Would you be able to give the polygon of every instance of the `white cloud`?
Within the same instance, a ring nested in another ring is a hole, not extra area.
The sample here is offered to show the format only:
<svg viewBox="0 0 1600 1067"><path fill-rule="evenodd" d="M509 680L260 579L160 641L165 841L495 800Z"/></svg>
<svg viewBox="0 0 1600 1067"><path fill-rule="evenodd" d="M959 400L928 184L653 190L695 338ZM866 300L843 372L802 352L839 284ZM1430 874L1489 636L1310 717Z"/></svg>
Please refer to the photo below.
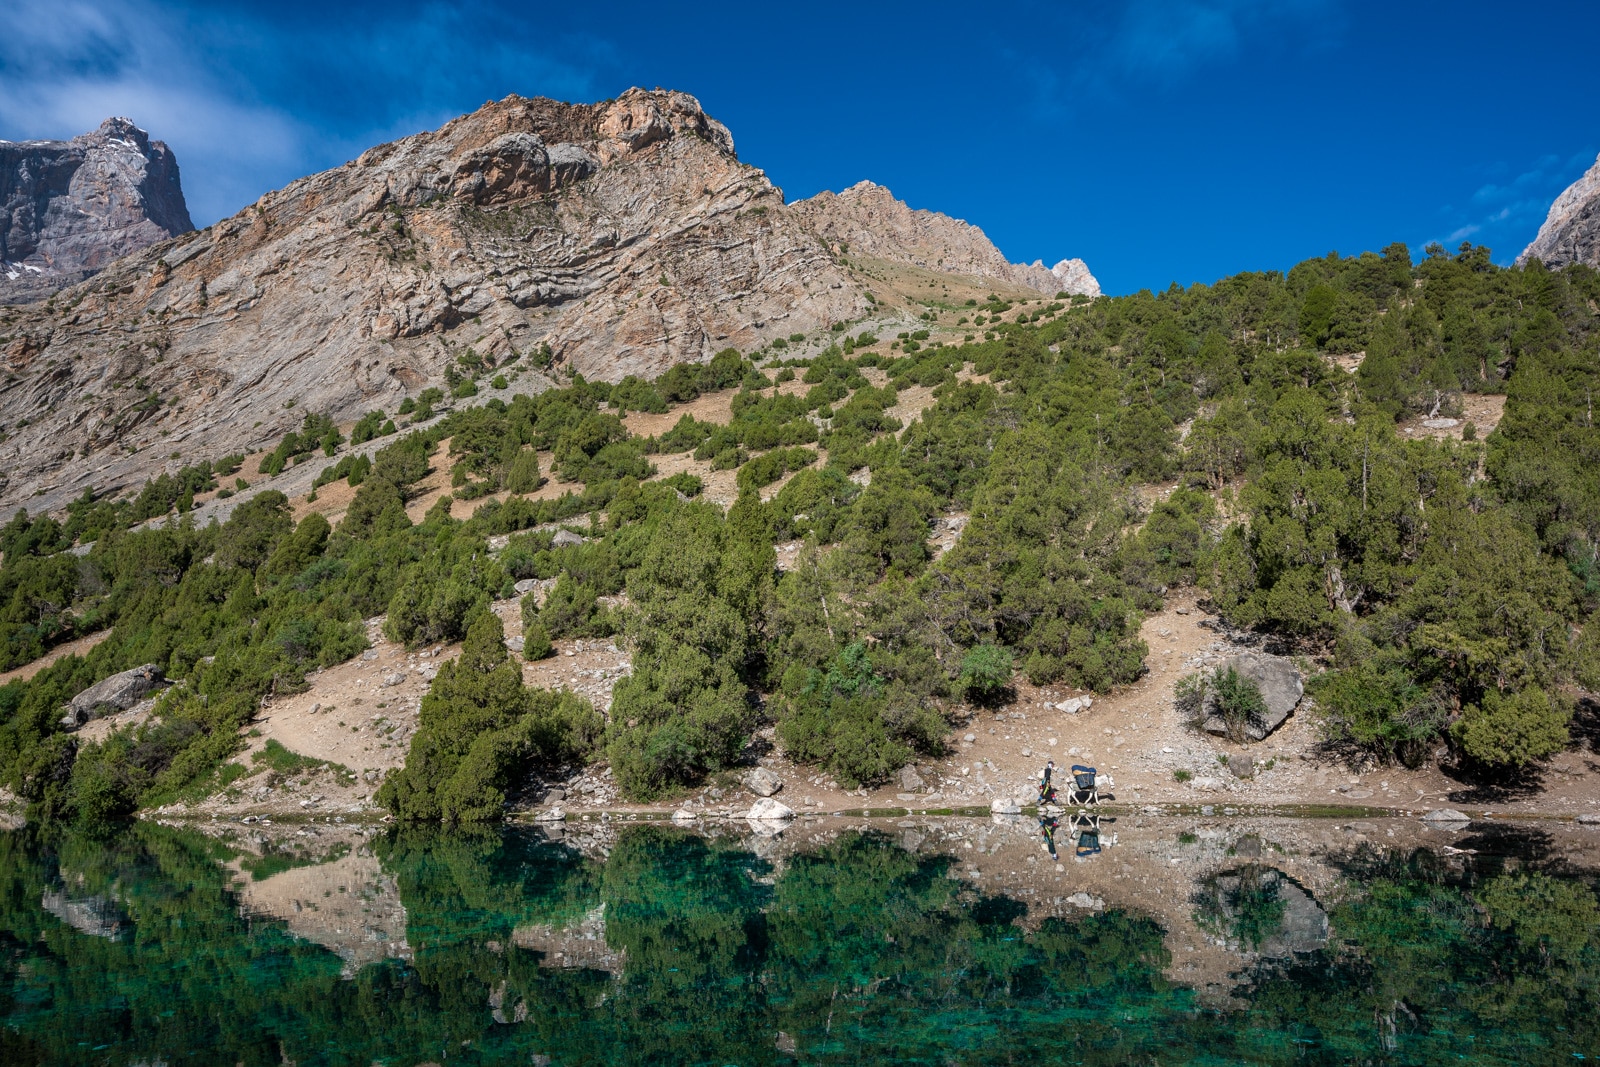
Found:
<svg viewBox="0 0 1600 1067"><path fill-rule="evenodd" d="M280 110L237 97L197 63L169 17L142 4L51 3L44 0L12 0L0 15L0 128L7 136L65 138L93 128L110 115L124 115L172 146L177 155L192 215L199 225L234 211L264 191L252 177L276 163L299 160L309 132Z"/></svg>
<svg viewBox="0 0 1600 1067"><path fill-rule="evenodd" d="M1328 20L1333 12L1332 0L1134 0L1125 4L1110 43L1110 54L1125 73L1177 78L1203 64L1232 59L1253 46L1274 23Z"/></svg>

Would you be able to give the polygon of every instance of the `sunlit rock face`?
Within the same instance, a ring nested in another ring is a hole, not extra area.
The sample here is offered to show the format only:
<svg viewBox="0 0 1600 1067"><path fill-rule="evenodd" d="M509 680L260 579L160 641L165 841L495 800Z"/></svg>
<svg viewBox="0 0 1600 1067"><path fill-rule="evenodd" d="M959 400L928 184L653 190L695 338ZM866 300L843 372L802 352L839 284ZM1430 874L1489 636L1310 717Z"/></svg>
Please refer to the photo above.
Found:
<svg viewBox="0 0 1600 1067"><path fill-rule="evenodd" d="M1600 267L1600 157L1596 163L1553 202L1547 217L1534 239L1516 260L1520 265L1533 258L1541 260L1547 267L1558 268L1576 264Z"/></svg>
<svg viewBox="0 0 1600 1067"><path fill-rule="evenodd" d="M1083 263L1011 265L976 227L932 212L913 212L876 185L790 204L762 171L739 160L731 133L687 93L635 89L593 105L509 96L433 130L375 147L339 167L298 180L199 232L189 232L170 156L130 127L102 128L91 156L144 175L142 224L121 208L104 217L127 222L128 245L93 254L64 237L48 257L36 241L11 253L16 285L50 270L101 270L43 301L0 310L0 514L59 509L92 484L98 493L128 491L175 464L255 451L281 440L310 410L344 423L450 378L463 364L521 367L518 388L533 392L573 374L604 381L657 376L679 362L705 362L723 348L749 352L795 334L832 337L831 328L886 313L838 245L841 233L900 263L1029 287L1039 294L1099 292ZM171 197L156 196L164 168L171 169ZM107 190L108 205L133 200Z"/></svg>
<svg viewBox="0 0 1600 1067"><path fill-rule="evenodd" d="M890 189L864 180L838 193L824 192L791 205L791 210L809 223L829 244L855 254L940 272L988 278L1027 287L1050 296L1062 291L1074 295L1099 296L1102 290L1082 259L1063 259L1050 269L1040 261L1030 264L1011 263L977 225L936 212L911 208L904 202L896 199Z"/></svg>

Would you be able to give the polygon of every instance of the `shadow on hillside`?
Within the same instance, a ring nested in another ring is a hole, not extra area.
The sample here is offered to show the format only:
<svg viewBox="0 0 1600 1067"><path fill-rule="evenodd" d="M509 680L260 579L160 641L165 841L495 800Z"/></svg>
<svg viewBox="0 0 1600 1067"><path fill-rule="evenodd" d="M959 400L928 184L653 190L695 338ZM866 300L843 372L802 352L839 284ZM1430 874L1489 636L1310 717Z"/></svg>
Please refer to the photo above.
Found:
<svg viewBox="0 0 1600 1067"><path fill-rule="evenodd" d="M1586 746L1590 753L1600 755L1600 699L1588 695L1578 701L1571 725L1571 733L1574 743L1581 748Z"/></svg>

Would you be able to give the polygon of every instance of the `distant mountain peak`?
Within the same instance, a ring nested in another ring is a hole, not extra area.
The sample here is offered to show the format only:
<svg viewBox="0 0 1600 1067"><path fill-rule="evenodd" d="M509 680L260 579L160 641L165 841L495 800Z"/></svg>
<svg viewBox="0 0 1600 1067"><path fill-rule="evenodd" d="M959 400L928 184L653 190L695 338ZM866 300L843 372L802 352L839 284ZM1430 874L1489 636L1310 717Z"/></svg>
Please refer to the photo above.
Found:
<svg viewBox="0 0 1600 1067"><path fill-rule="evenodd" d="M1052 296L1061 291L1092 296L1101 295L1098 283L1082 259L1064 259L1049 269L1040 260L1032 264L1012 264L977 225L930 210L910 208L886 187L865 179L836 194L826 191L791 205L828 243L842 243L859 254L941 272L983 277L1025 286Z"/></svg>
<svg viewBox="0 0 1600 1067"><path fill-rule="evenodd" d="M193 228L182 193L177 162L170 149L126 117L108 117L97 129L68 140L0 141L0 304L33 301L92 275L113 261Z"/></svg>

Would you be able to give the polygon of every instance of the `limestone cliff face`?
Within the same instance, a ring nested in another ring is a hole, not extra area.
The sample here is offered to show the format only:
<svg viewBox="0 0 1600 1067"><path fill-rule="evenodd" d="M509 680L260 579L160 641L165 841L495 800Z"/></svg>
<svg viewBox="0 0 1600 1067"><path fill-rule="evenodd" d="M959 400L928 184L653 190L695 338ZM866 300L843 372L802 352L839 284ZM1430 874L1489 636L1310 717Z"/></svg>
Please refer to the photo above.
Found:
<svg viewBox="0 0 1600 1067"><path fill-rule="evenodd" d="M178 166L170 149L125 118L108 118L97 130L66 141L0 142L0 304L34 301L93 274L115 259L192 229L180 184Z"/></svg>
<svg viewBox="0 0 1600 1067"><path fill-rule="evenodd" d="M312 410L346 421L436 384L463 358L534 365L613 382L629 374L652 376L681 361L703 361L727 346L749 352L771 340L877 314L865 284L819 234L827 217L812 201L789 207L763 172L738 160L730 133L686 93L631 90L615 100L587 106L511 96L433 130L374 148L341 167L301 179L214 225L137 251L44 303L0 309L0 515L59 508L91 484L100 492L131 490L164 468L271 446ZM935 249L940 226L960 232L938 269L966 273L1012 270L1048 276L1034 288L1053 294L1063 283L1043 267L1010 266L974 227L917 211L910 229L883 240L884 255L908 256L921 226ZM517 388L536 391L546 379L525 373Z"/></svg>
<svg viewBox="0 0 1600 1067"><path fill-rule="evenodd" d="M1531 258L1539 258L1547 267L1558 268L1577 263L1600 268L1600 157L1596 163L1554 201L1546 220L1533 241L1516 260L1520 264Z"/></svg>
<svg viewBox="0 0 1600 1067"><path fill-rule="evenodd" d="M515 355L530 363L548 348L558 367L613 381L631 373L651 375L733 345L748 351L770 339L862 316L871 306L824 246L783 208L782 196L761 171L738 161L729 132L685 93L631 91L614 101L589 106L509 97L431 131L372 149L343 166L295 182L205 230L152 246L42 304L0 310L0 507L56 508L91 481L100 490L135 487L177 452L186 463L256 448L282 437L308 409L346 419L442 381L446 368L468 352L500 362Z"/></svg>
<svg viewBox="0 0 1600 1067"><path fill-rule="evenodd" d="M825 241L863 255L942 272L984 277L1019 284L1050 295L1060 292L1100 296L1100 287L1081 259L1067 259L1048 269L1042 263L1012 264L977 226L936 212L912 209L885 187L864 180L838 194L827 191L792 205L790 210L806 220Z"/></svg>

